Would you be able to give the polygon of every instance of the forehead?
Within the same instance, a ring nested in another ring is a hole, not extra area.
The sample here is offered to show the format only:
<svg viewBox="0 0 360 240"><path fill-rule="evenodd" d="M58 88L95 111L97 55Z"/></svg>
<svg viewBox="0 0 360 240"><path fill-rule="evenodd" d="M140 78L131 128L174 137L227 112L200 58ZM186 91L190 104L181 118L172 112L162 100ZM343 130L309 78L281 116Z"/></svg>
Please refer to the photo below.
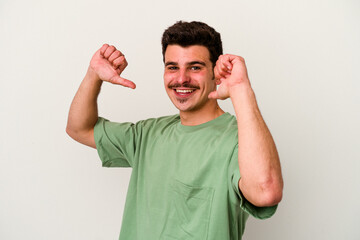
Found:
<svg viewBox="0 0 360 240"><path fill-rule="evenodd" d="M196 61L201 61L207 63L211 63L210 60L210 55L209 51L206 47L199 45L193 45L185 47L183 47L179 45L168 45L168 46L165 52L165 63L170 62L174 62L179 64L191 62Z"/></svg>

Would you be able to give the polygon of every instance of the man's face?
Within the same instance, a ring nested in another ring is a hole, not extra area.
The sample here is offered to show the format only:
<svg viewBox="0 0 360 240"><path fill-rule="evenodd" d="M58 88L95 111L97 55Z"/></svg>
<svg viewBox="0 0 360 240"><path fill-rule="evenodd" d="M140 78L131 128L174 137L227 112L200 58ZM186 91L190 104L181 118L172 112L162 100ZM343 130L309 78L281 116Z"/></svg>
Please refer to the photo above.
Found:
<svg viewBox="0 0 360 240"><path fill-rule="evenodd" d="M164 82L167 93L173 103L181 112L195 111L210 105L213 101L208 99L208 94L216 89L215 79L214 81L212 63L210 60L210 53L206 47L198 45L194 45L187 47L182 47L178 45L168 45L165 54L165 59Z"/></svg>

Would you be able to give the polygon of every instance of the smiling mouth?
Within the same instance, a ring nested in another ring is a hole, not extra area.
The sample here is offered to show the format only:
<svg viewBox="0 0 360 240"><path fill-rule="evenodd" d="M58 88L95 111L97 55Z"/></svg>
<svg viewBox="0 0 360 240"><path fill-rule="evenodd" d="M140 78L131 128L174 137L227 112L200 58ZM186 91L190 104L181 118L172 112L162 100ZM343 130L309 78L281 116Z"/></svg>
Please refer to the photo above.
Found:
<svg viewBox="0 0 360 240"><path fill-rule="evenodd" d="M192 96L191 95L197 90L195 89L181 89L175 88L173 89L177 98L182 99L188 98Z"/></svg>
<svg viewBox="0 0 360 240"><path fill-rule="evenodd" d="M187 90L183 89L176 89L174 90L178 93L191 93L195 91L195 89L185 89Z"/></svg>
<svg viewBox="0 0 360 240"><path fill-rule="evenodd" d="M174 91L175 95L178 99L184 100L192 96L196 90L200 89L200 87L194 84L185 83L183 84L176 83L174 84L169 84L168 87Z"/></svg>

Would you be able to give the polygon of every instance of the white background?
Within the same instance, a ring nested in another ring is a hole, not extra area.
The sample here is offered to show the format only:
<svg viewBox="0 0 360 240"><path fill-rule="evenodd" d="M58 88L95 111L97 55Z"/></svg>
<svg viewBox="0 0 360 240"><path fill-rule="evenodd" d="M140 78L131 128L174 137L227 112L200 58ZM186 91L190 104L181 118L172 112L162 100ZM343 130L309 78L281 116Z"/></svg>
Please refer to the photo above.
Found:
<svg viewBox="0 0 360 240"><path fill-rule="evenodd" d="M160 40L163 31L178 20L198 20L206 22L221 33L225 52L243 56L246 60L250 78L262 113L275 139L280 154L285 185L284 196L276 214L270 220L262 221L249 218L244 239L353 239L360 239L359 223L360 207L360 143L359 139L360 107L360 2L356 0L319 1L315 0L289 1L282 0L220 1L199 0L165 1L98 1L0 0L0 239L118 239L130 170L102 168L96 151L75 142L66 135L65 130L69 105L85 73L92 54L105 42L113 44L125 53L129 64L123 76L134 81L138 87L132 90L109 84L104 84L99 101L100 115L115 121L135 121L151 117L173 114L177 112L168 99L163 87L162 74L163 69ZM230 100L220 103L226 111L233 112Z"/></svg>

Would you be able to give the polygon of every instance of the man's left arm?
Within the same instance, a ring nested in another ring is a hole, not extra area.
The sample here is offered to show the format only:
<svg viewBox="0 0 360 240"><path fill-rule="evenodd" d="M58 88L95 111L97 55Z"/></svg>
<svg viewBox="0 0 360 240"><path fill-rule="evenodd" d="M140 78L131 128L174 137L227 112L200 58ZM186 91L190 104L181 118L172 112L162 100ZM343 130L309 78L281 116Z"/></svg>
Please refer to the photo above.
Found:
<svg viewBox="0 0 360 240"><path fill-rule="evenodd" d="M256 101L255 95L250 84L244 59L241 57L233 55L223 55L219 57L214 70L216 81L219 86L217 90L209 94L209 98L225 99L230 97L236 114L238 129L238 160L241 177L239 183L239 187L241 192L246 199L254 205L259 207L272 206L280 202L282 197L283 183L279 158L276 147L270 132L265 123L262 117Z"/></svg>

